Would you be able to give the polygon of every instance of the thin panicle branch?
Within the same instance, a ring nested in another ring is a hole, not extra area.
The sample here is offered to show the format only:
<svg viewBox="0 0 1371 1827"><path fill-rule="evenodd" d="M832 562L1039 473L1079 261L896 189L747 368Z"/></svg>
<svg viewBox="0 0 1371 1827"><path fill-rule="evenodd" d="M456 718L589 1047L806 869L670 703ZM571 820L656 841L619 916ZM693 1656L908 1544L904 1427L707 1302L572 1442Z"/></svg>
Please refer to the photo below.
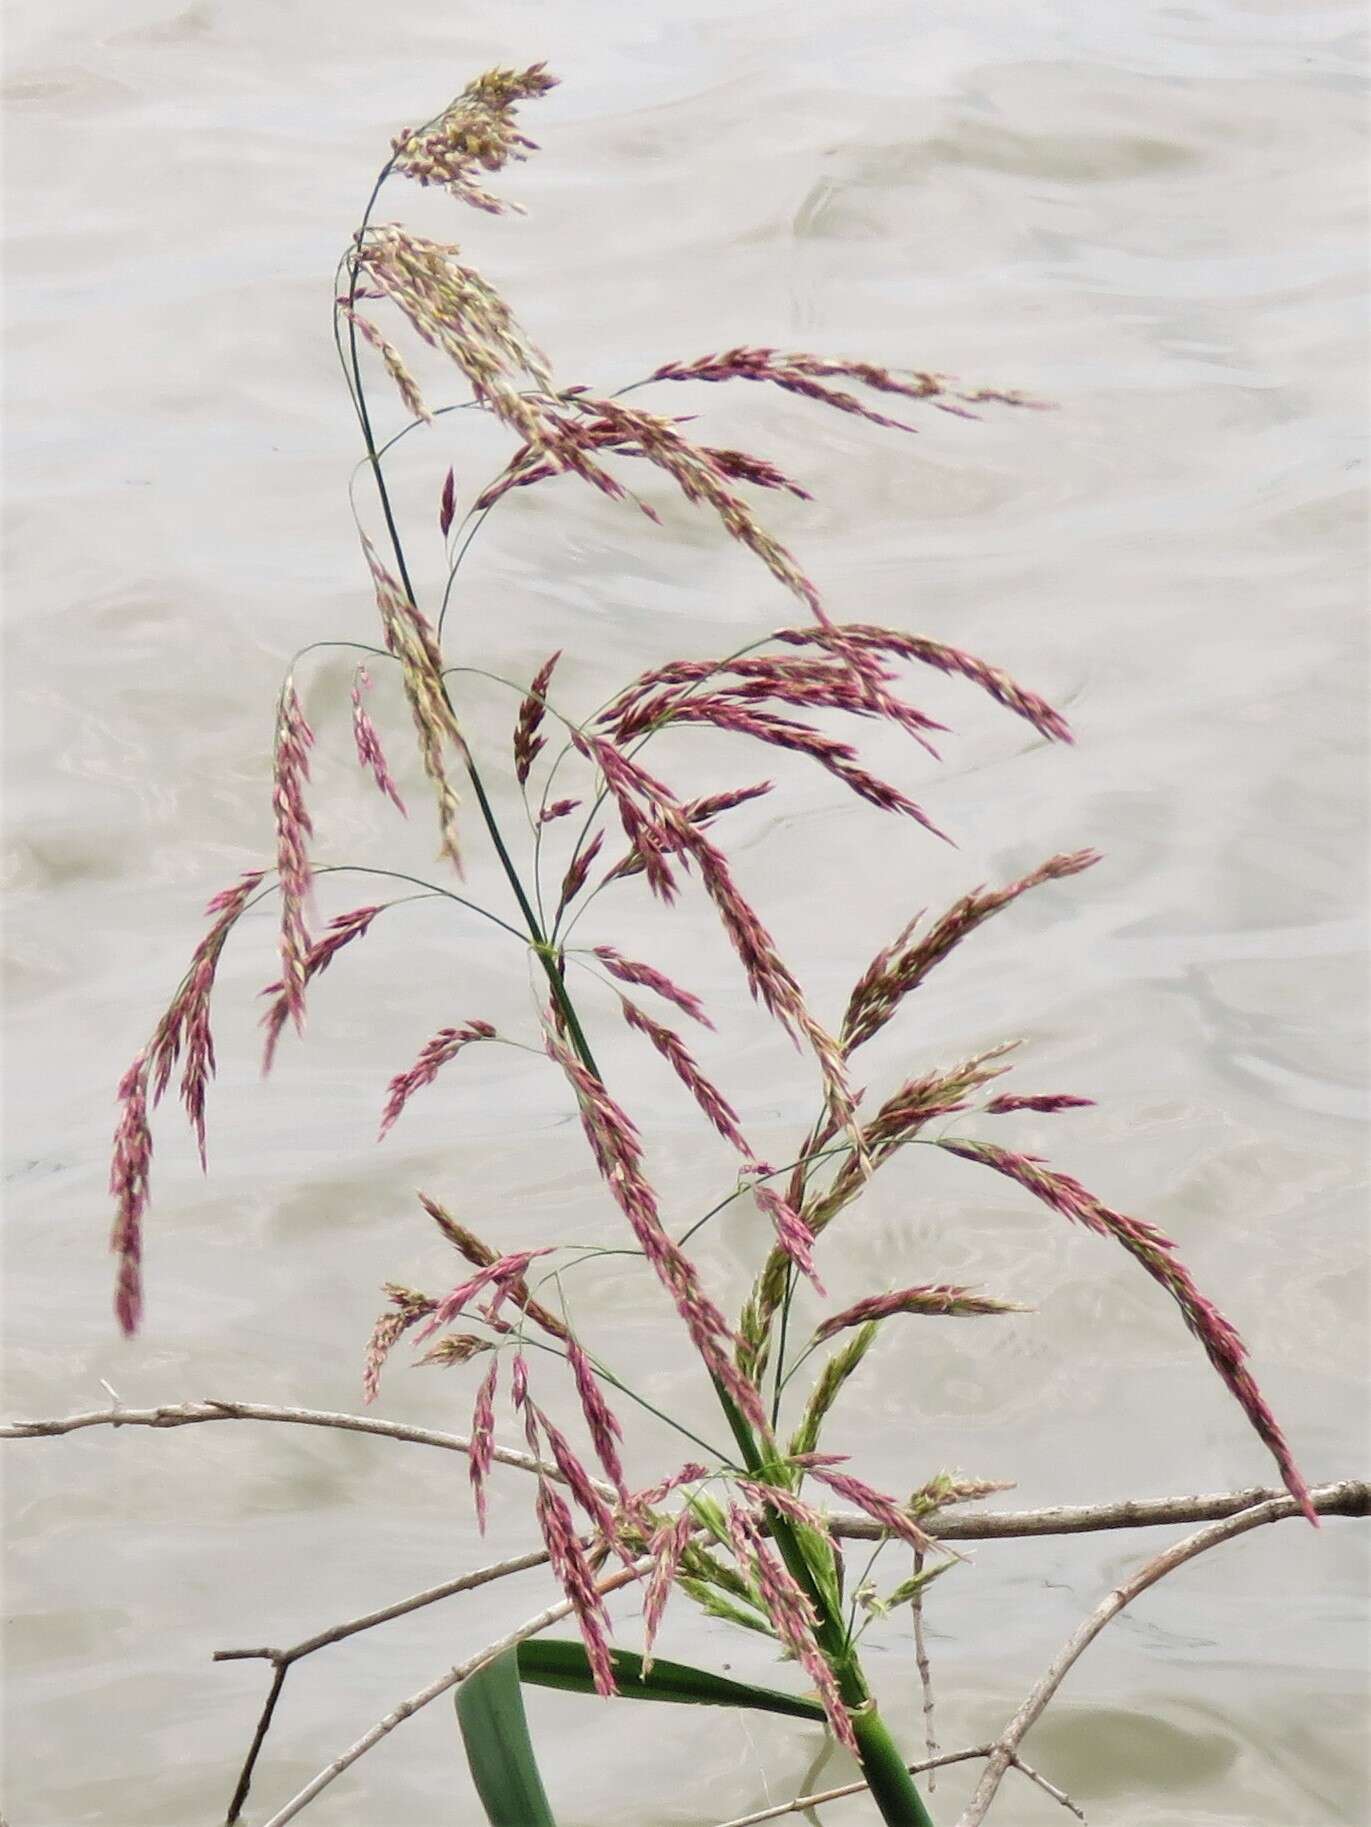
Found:
<svg viewBox="0 0 1371 1827"><path fill-rule="evenodd" d="M1039 1161L986 1143L943 1138L938 1146L963 1158L989 1167L1014 1181L1047 1206L1097 1234L1117 1241L1175 1300L1188 1327L1274 1457L1286 1486L1311 1524L1317 1525L1317 1516L1284 1435L1246 1365L1247 1349L1237 1331L1208 1298L1201 1294L1187 1268L1175 1257L1175 1243L1149 1222L1124 1215L1103 1204L1070 1176L1048 1168Z"/></svg>
<svg viewBox="0 0 1371 1827"><path fill-rule="evenodd" d="M281 895L281 939L282 983L288 1016L299 1030L303 1030L305 970L311 942L305 919L312 877L307 845L314 829L304 800L304 784L309 778L308 752L315 736L303 713L292 679L288 677L278 700L273 775L273 802L276 818L278 875Z"/></svg>
<svg viewBox="0 0 1371 1827"><path fill-rule="evenodd" d="M876 955L852 991L840 1034L848 1055L882 1029L903 1001L971 932L1032 888L1079 874L1100 860L1097 851L1085 850L1057 855L1001 889L979 888L964 896L938 918L921 938L914 938L917 916L886 949Z"/></svg>
<svg viewBox="0 0 1371 1827"><path fill-rule="evenodd" d="M386 1134L398 1119L409 1099L418 1089L433 1082L441 1068L471 1043L496 1038L496 1029L487 1021L475 1020L458 1027L442 1029L425 1045L414 1065L391 1080L378 1134L378 1139Z"/></svg>

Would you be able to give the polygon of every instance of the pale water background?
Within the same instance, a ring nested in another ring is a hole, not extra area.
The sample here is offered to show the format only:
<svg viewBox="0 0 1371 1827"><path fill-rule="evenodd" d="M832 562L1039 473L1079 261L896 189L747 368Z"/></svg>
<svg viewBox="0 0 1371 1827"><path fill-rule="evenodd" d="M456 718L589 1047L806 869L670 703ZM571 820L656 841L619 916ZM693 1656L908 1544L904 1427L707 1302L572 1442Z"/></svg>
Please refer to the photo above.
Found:
<svg viewBox="0 0 1371 1827"><path fill-rule="evenodd" d="M529 115L543 154L499 183L531 216L499 223L402 189L387 208L455 236L508 292L564 379L618 386L657 362L749 340L943 368L1059 401L1054 415L921 416L915 440L746 388L664 396L791 467L819 498L770 513L843 615L947 637L1010 667L1070 714L1080 747L1050 751L969 688L917 687L956 727L941 771L884 737L874 751L960 840L955 852L854 805L827 778L709 739L675 750L714 784L776 773L785 789L728 826L740 871L830 1019L852 975L913 911L1087 843L1107 852L1097 871L1021 904L939 972L880 1045L882 1072L917 1071L1016 1033L1033 1043L1016 1087L1095 1095L1101 1109L1002 1129L1168 1229L1251 1342L1259 1376L1313 1479L1366 1470L1363 1143L1365 186L1357 7L1206 0L1194 5L673 5L17 0L5 14L8 586L6 1414L53 1414L100 1405L106 1377L131 1406L208 1395L355 1408L360 1350L386 1276L438 1287L452 1268L411 1198L423 1185L502 1245L618 1234L551 1074L512 1053L454 1066L376 1149L380 1089L439 1024L527 1020L527 995L496 931L419 906L391 915L320 984L309 1036L259 1085L252 995L273 973L270 915L251 921L225 957L208 1180L169 1110L157 1134L146 1332L129 1346L112 1326L104 1183L114 1084L177 980L208 895L267 853L270 706L286 657L314 638L374 633L344 493L356 439L328 337L329 274L390 138L490 63L548 58L565 85ZM384 1441L237 1424L8 1446L4 1812L12 1827L186 1827L220 1821L266 1685L262 1664L210 1665L215 1646L288 1642L481 1561L461 1463ZM1162 1296L1126 1259L969 1167L913 1151L828 1246L836 1298L899 1280L966 1279L1037 1304L1021 1320L892 1328L845 1409L857 1470L900 1489L946 1464L1019 1481L1017 1501L1088 1500L1267 1481L1272 1467ZM1244 1539L1145 1597L1081 1662L1027 1750L1103 1827L1355 1823L1366 1820L1366 1526L1338 1521ZM566 482L500 508L471 554L451 626L454 653L524 678L558 644L573 705L654 658L718 652L792 612L768 576L661 491L664 532ZM540 1697L530 1707L550 1787L566 1827L696 1827L812 1781L815 1734L788 1722ZM942 1743L990 1736L1073 1625L1146 1544L1118 1536L985 1547L929 1600ZM529 1576L326 1651L290 1677L248 1814L259 1821L395 1701L545 1601L546 1581ZM671 924L632 886L582 930L672 965L725 1016L710 1059L776 1160L809 1111L810 1080L757 1016L709 919ZM476 1818L446 1697L334 1785L309 1819L437 1826ZM301 668L317 728L319 855L429 861L428 813L401 829L350 759L343 661ZM640 1276L580 1280L576 1316L618 1369L708 1426L708 1407L665 1304ZM684 1218L727 1187L730 1163L604 1007L594 1030L613 1083L631 1087L672 1212ZM407 460L411 540L426 587L441 559L431 516L443 467L478 488L498 447L452 419ZM463 1429L473 1376L409 1371L399 1359L379 1405L388 1415ZM662 1650L783 1681L761 1645L700 1622L677 1605ZM891 1713L915 1746L913 1658L897 1630L871 1658ZM740 1287L761 1227L738 1218L710 1233L703 1260L719 1286ZM530 1540L529 1488L497 1474L491 1543ZM484 686L463 703L486 754L501 756L509 701ZM1026 1827L1067 1817L1019 1784L993 1817ZM641 1480L677 1462L663 1433L632 1430ZM382 687L376 704L397 755L409 749L403 707ZM357 878L324 888L326 913L374 897ZM950 1820L970 1778L949 1772L935 1805ZM475 887L500 895L469 819ZM826 1812L833 1825L871 1819L861 1800Z"/></svg>

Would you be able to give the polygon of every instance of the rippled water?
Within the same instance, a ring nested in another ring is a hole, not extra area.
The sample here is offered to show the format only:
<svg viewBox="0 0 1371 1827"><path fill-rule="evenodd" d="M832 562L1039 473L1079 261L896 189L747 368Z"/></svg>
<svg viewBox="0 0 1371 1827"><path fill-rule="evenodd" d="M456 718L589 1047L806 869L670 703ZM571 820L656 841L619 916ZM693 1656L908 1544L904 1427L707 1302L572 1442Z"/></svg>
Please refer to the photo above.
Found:
<svg viewBox="0 0 1371 1827"><path fill-rule="evenodd" d="M912 1071L1015 1033L1033 1042L1024 1080L1101 1099L1098 1113L1023 1121L1015 1137L1167 1227L1237 1321L1311 1477L1351 1474L1364 1454L1364 655L1365 188L1358 8L1254 0L1126 7L468 5L26 3L7 9L8 604L6 1412L49 1415L99 1405L103 1377L132 1405L212 1394L348 1408L382 1278L437 1284L444 1266L412 1203L420 1184L501 1243L607 1235L611 1220L553 1084L502 1057L427 1094L380 1151L371 1142L380 1086L442 1022L522 1019L527 1001L498 938L417 905L334 969L269 1088L257 1083L252 994L272 971L267 917L228 953L208 1180L169 1120L158 1134L146 1332L124 1345L110 1322L104 1181L112 1086L180 973L204 900L270 844L263 757L282 663L309 640L372 628L343 492L356 447L326 330L330 271L389 138L490 62L548 58L565 83L537 112L542 155L506 180L529 222L459 218L454 233L511 296L564 378L619 385L657 361L751 341L850 353L1028 388L1059 411L928 422L917 441L813 413L798 400L708 395L712 437L774 452L819 498L772 515L841 613L945 637L1005 664L1068 711L1080 746L1051 753L965 690L924 694L958 729L937 775L876 742L961 847L903 840L808 772L732 824L741 870L823 1008L911 912L1089 842L1106 863L1005 917L926 987L880 1059ZM167 1434L88 1434L7 1449L6 1814L14 1827L219 1821L264 1688L260 1664L211 1665L214 1647L288 1640L441 1579L482 1557L460 1467L385 1441L232 1425ZM1269 1477L1265 1458L1151 1283L998 1185L917 1158L883 1178L829 1263L838 1297L904 1278L970 1280L1037 1304L1022 1320L892 1334L847 1417L859 1469L897 1489L946 1464L1017 1481L1023 1502L1223 1487ZM1034 1760L1112 1827L1363 1821L1366 1814L1365 1528L1338 1521L1245 1539L1148 1596L1091 1650L1028 1745ZM463 576L454 649L522 677L560 644L579 701L653 658L719 651L786 612L769 579L682 509L659 531L564 484L493 515ZM813 1735L786 1722L622 1711L539 1695L533 1725L565 1823L700 1824L792 1794L812 1776ZM943 1743L984 1739L1141 1544L1113 1538L986 1547L929 1600ZM290 1680L252 1803L258 1821L401 1696L544 1601L534 1575L323 1653ZM706 926L688 940L630 895L595 934L676 965L725 1017L717 1053L754 1137L781 1159L809 1092L791 1057L743 1008L735 968ZM446 1700L330 1789L311 1819L440 1823L474 1818ZM647 1393L708 1420L658 1298L628 1273L583 1284L577 1317ZM320 733L320 853L353 857L396 840L347 756L345 667L325 659L300 674ZM660 1180L686 1215L727 1186L728 1161L702 1152L673 1087L605 1030L610 1076L633 1073ZM466 1383L394 1366L381 1405L391 1416L463 1426ZM444 434L411 463L424 516L447 460L467 487L488 475L496 445ZM680 1612L663 1648L769 1677L766 1654ZM872 1663L897 1723L916 1740L912 1657L894 1634ZM512 1473L494 1489L493 1540L528 1540L527 1491ZM735 1224L704 1249L710 1274L739 1283L758 1236ZM504 701L491 689L466 706L481 742L503 742ZM1063 1818L1022 1785L998 1805L1006 1823ZM635 1434L642 1476L669 1462L661 1434ZM405 213L452 233L452 205L419 197ZM699 766L736 780L741 758L722 743ZM948 1820L967 1781L949 1774L936 1800ZM394 853L427 861L427 823Z"/></svg>

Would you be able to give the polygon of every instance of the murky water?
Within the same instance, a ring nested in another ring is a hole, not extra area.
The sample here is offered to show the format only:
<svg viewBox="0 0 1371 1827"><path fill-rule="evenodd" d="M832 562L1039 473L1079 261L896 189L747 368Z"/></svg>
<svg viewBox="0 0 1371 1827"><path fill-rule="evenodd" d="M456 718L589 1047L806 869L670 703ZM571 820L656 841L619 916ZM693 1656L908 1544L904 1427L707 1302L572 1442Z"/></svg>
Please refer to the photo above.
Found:
<svg viewBox="0 0 1371 1827"><path fill-rule="evenodd" d="M205 897L265 853L271 700L288 655L312 639L373 629L344 497L356 442L326 332L330 271L389 138L490 62L548 58L565 83L536 113L543 154L504 182L531 218L493 223L416 195L405 213L455 235L511 295L564 378L618 386L657 361L755 340L938 367L1055 399L1055 414L929 420L916 441L817 415L798 400L709 395L715 438L772 452L819 497L772 514L842 614L946 637L1005 664L1069 712L1080 746L1049 753L969 691L924 692L957 725L940 772L876 743L961 848L904 838L805 771L731 826L741 871L823 1009L912 911L1087 843L1107 862L1006 917L935 978L881 1047L881 1069L914 1071L1014 1033L1032 1041L1026 1087L1095 1095L1099 1112L1022 1122L1014 1136L1170 1230L1237 1322L1311 1477L1349 1475L1366 1458L1363 1078L1365 193L1355 7L1207 0L1189 7L604 5L24 3L7 9L8 587L6 1413L53 1414L99 1405L105 1377L131 1405L210 1395L355 1408L359 1351L386 1276L438 1286L445 1265L412 1201L423 1185L501 1244L612 1235L613 1221L552 1080L515 1054L457 1068L375 1149L379 1089L439 1024L526 1016L526 993L498 934L418 905L385 922L319 986L310 1035L259 1085L252 995L273 972L270 918L252 922L226 958L208 1180L169 1117L157 1137L147 1330L127 1346L110 1321L104 1183L112 1088L182 969ZM6 1450L5 1812L13 1827L177 1827L220 1820L265 1685L260 1664L211 1665L214 1647L289 1642L480 1561L461 1466L390 1442L229 1425L26 1443ZM1127 1262L992 1183L917 1154L879 1183L827 1261L836 1297L905 1279L971 1280L1038 1306L1022 1320L892 1333L847 1415L858 1468L897 1489L946 1464L1018 1481L1023 1502L1216 1488L1268 1478L1270 1467L1164 1300ZM1144 1599L1079 1665L1028 1753L1110 1827L1365 1820L1366 1529L1338 1522L1243 1540ZM451 642L459 657L525 678L552 645L567 647L565 691L582 704L651 659L720 651L788 612L767 576L674 506L662 532L566 483L495 513L465 569ZM531 1709L551 1788L567 1826L706 1823L792 1794L815 1774L803 1727L538 1696ZM1122 1537L986 1547L929 1600L941 1739L986 1738L1140 1545ZM545 1601L536 1575L325 1651L291 1676L252 1802L257 1821L403 1695ZM590 934L676 966L724 1017L714 1053L758 1143L780 1160L811 1095L792 1058L744 1007L735 966L708 926L672 926L630 892ZM445 1824L475 1817L445 1699L336 1784L311 1819ZM428 861L429 826L399 834L348 755L345 665L327 657L300 670L319 736L319 854ZM629 1273L579 1285L577 1318L621 1371L704 1426L709 1414L658 1297ZM601 1022L609 1076L629 1082L673 1211L687 1217L728 1185L728 1160L703 1151L674 1088ZM408 462L426 584L441 556L424 527L443 466L476 488L495 457L458 422ZM468 1376L395 1365L381 1408L433 1426L465 1425ZM681 1611L662 1648L769 1677L766 1654ZM872 1663L897 1723L917 1743L913 1658L895 1633ZM702 1251L711 1277L739 1288L759 1235L734 1223ZM527 1488L496 1478L491 1539L528 1542ZM508 702L482 687L466 707L479 741L499 754ZM715 785L758 765L723 743L688 750ZM1006 1823L1065 1818L1022 1785L998 1805ZM643 1480L672 1461L662 1432L633 1432ZM968 1779L949 1773L936 1802L950 1820ZM328 912L371 894L346 881Z"/></svg>

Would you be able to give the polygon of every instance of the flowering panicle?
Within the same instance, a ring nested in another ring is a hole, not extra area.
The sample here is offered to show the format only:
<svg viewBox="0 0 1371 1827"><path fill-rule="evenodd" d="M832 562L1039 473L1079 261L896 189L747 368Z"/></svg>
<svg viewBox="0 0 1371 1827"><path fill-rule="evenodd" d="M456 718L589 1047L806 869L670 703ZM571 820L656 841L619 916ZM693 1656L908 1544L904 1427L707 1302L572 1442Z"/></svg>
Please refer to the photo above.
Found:
<svg viewBox="0 0 1371 1827"><path fill-rule="evenodd" d="M887 1530L920 1552L926 1552L934 1545L931 1539L893 1498L877 1491L857 1478L814 1460L825 1456L812 1456L808 1468L810 1475L825 1484L869 1515Z"/></svg>
<svg viewBox="0 0 1371 1827"><path fill-rule="evenodd" d="M740 1477L735 1481L736 1487L760 1511L768 1508L793 1523L825 1534L829 1528L829 1519L786 1487L768 1483L763 1483Z"/></svg>
<svg viewBox="0 0 1371 1827"><path fill-rule="evenodd" d="M558 914L562 913L583 889L602 846L604 834L602 830L596 832L588 844L576 850L565 872L559 895Z"/></svg>
<svg viewBox="0 0 1371 1827"><path fill-rule="evenodd" d="M693 1342L707 1368L754 1427L767 1433L765 1412L755 1386L738 1371L729 1352L734 1339L722 1314L701 1288L696 1267L665 1232L653 1192L642 1171L642 1151L635 1126L607 1092L602 1082L576 1059L554 1034L544 1037L547 1050L566 1075L576 1096L582 1124L598 1167L652 1267L671 1296Z"/></svg>
<svg viewBox="0 0 1371 1827"><path fill-rule="evenodd" d="M540 1477L535 1509L553 1571L572 1606L586 1650L596 1690L604 1698L618 1693L607 1636L608 1614L594 1586L593 1577L567 1504L548 1480Z"/></svg>
<svg viewBox="0 0 1371 1827"><path fill-rule="evenodd" d="M379 1315L373 1327L364 1355L363 1386L366 1403L373 1402L378 1392L381 1373L387 1357L400 1338L421 1319L435 1310L437 1303L433 1298L399 1284L387 1283L385 1289L390 1306Z"/></svg>
<svg viewBox="0 0 1371 1827"><path fill-rule="evenodd" d="M548 403L552 385L546 362L518 325L504 300L475 270L457 259L457 248L418 236L394 224L370 228L349 255L358 282L373 287L395 304L422 340L446 355L465 376L476 399L522 439L540 450L555 450L560 465L598 474L614 495L623 494L618 484L559 438L562 421ZM538 392L535 398L524 397L530 381Z"/></svg>
<svg viewBox="0 0 1371 1827"><path fill-rule="evenodd" d="M1046 1094L1025 1096L1001 1095L992 1099L983 1106L984 1114L999 1115L1022 1111L1054 1113L1069 1109L1092 1107L1095 1103L1094 1099L1062 1094Z"/></svg>
<svg viewBox="0 0 1371 1827"><path fill-rule="evenodd" d="M685 1506L673 1519L660 1523L652 1535L649 1547L653 1557L653 1567L648 1577L643 1606L644 1635L643 1675L650 1673L652 1662L652 1648L689 1539L697 1525L689 1508Z"/></svg>
<svg viewBox="0 0 1371 1827"><path fill-rule="evenodd" d="M767 1617L780 1639L800 1663L814 1685L836 1737L854 1756L857 1752L855 1734L832 1669L819 1648L814 1636L815 1615L812 1603L767 1544L754 1517L737 1506L730 1506L729 1521L737 1561L754 1576Z"/></svg>
<svg viewBox="0 0 1371 1827"><path fill-rule="evenodd" d="M771 791L774 783L768 781L681 803L681 816L693 824L703 829L723 813ZM605 881L623 879L643 873L645 866L643 856L634 847L606 874ZM665 849L676 848L668 834L662 839Z"/></svg>
<svg viewBox="0 0 1371 1827"><path fill-rule="evenodd" d="M420 1191L418 1195L421 1206L433 1220L446 1240L468 1261L477 1268L484 1268L496 1262L500 1254L452 1216L441 1204ZM522 1277L506 1282L506 1296L546 1332L569 1347L573 1344L562 1321L532 1297Z"/></svg>
<svg viewBox="0 0 1371 1827"><path fill-rule="evenodd" d="M670 476L688 501L709 506L718 515L728 535L753 552L788 590L797 596L821 622L825 616L815 585L801 572L793 556L759 525L746 502L726 485L729 479L717 460L686 438L672 420L617 401L578 393L567 397L567 404L604 426L617 427L621 438L637 447L637 453Z"/></svg>
<svg viewBox="0 0 1371 1827"><path fill-rule="evenodd" d="M736 886L725 857L689 818L671 790L605 738L586 738L575 735L576 746L596 761L617 804L626 837L642 856L649 883L668 901L675 893L675 879L666 863L662 835L671 837L671 848L696 864L704 887L745 970L751 992L796 1040L807 1039L820 1066L834 1118L842 1127L853 1127L855 1106L847 1083L840 1048L810 1013L799 985L782 961L768 932ZM650 818L639 810L639 802L651 812Z"/></svg>
<svg viewBox="0 0 1371 1827"><path fill-rule="evenodd" d="M594 947L594 954L612 977L621 982L650 989L706 1028L713 1029L714 1025L705 1012L698 997L682 989L651 965L624 958L613 946L602 945Z"/></svg>
<svg viewBox="0 0 1371 1827"><path fill-rule="evenodd" d="M516 777L521 786L526 784L533 763L545 744L545 739L538 733L545 714L545 695L555 667L561 656L561 650L557 650L546 660L533 679L527 696L521 701L513 740Z"/></svg>
<svg viewBox="0 0 1371 1827"><path fill-rule="evenodd" d="M896 1313L909 1313L963 1317L1029 1311L1020 1304L982 1296L965 1287L942 1284L925 1284L865 1298L824 1320L814 1332L814 1341L825 1341L840 1331L882 1320Z"/></svg>
<svg viewBox="0 0 1371 1827"><path fill-rule="evenodd" d="M441 837L440 854L447 857L460 872L461 862L455 825L459 799L447 776L443 749L449 741L463 758L468 752L445 688L441 650L431 625L381 562L370 540L363 534L362 543L373 582L387 648L399 661L403 686L419 738L422 759L437 799Z"/></svg>
<svg viewBox="0 0 1371 1827"><path fill-rule="evenodd" d="M303 1029L305 966L311 940L306 925L306 910L311 888L311 870L306 843L314 830L304 801L303 786L309 778L308 752L315 735L306 720L292 681L288 676L278 702L273 769L273 797L277 834L277 862L282 916L280 948L282 963L282 983L288 1014L299 1030Z"/></svg>
<svg viewBox="0 0 1371 1827"><path fill-rule="evenodd" d="M479 1353L495 1349L490 1341L474 1334L460 1333L450 1333L442 1336L423 1354L415 1361L416 1367L432 1365L445 1367L464 1364Z"/></svg>
<svg viewBox="0 0 1371 1827"><path fill-rule="evenodd" d="M621 1011L628 1026L645 1035L658 1053L664 1057L691 1094L700 1109L718 1133L748 1159L752 1159L752 1150L739 1130L737 1113L719 1091L703 1074L678 1034L673 1030L653 1020L628 998L620 996Z"/></svg>
<svg viewBox="0 0 1371 1827"><path fill-rule="evenodd" d="M1042 697L1018 685L1008 674L970 654L943 643L868 624L824 624L818 627L777 629L771 638L798 646L812 645L846 655L850 663L889 656L926 665L947 674L961 676L980 686L990 697L1028 722L1045 738L1069 743L1073 740L1068 724Z"/></svg>
<svg viewBox="0 0 1371 1827"><path fill-rule="evenodd" d="M153 1105L160 1101L183 1047L186 1055L179 1091L196 1138L202 1166L206 1163L205 1096L209 1079L217 1068L208 1012L219 959L230 931L263 879L263 870L246 871L237 883L212 897L204 910L214 921L196 949L178 992L156 1028L148 1051Z"/></svg>
<svg viewBox="0 0 1371 1827"><path fill-rule="evenodd" d="M1174 1298L1188 1326L1276 1461L1287 1489L1313 1525L1319 1521L1285 1438L1246 1365L1247 1349L1234 1327L1198 1289L1188 1269L1174 1256L1175 1244L1152 1224L1117 1212L1103 1204L1070 1176L1048 1168L1039 1161L987 1143L944 1139L937 1145L952 1153L1004 1174L1059 1214L1119 1243Z"/></svg>
<svg viewBox="0 0 1371 1827"><path fill-rule="evenodd" d="M317 940L312 942L304 958L303 981L306 985L326 968L338 951L367 932L373 920L384 908L384 904L361 907L332 918L326 932ZM263 1062L263 1074L270 1071L278 1043L290 1014L288 998L283 983L279 980L267 986L260 994L275 998L261 1021L266 1033Z"/></svg>
<svg viewBox="0 0 1371 1827"><path fill-rule="evenodd" d="M490 213L521 212L520 206L495 197L476 180L477 171L496 172L511 160L522 160L536 145L516 130L514 108L522 100L539 98L558 83L540 62L521 71L494 68L467 85L443 113L421 129L405 129L392 140L392 169L424 186L439 185L458 200Z"/></svg>
<svg viewBox="0 0 1371 1827"><path fill-rule="evenodd" d="M372 684L365 666L358 666L351 691L354 739L359 762L363 767L370 767L378 789L387 796L402 814L406 815L406 808L390 773L375 725L364 705L363 694Z"/></svg>
<svg viewBox="0 0 1371 1827"><path fill-rule="evenodd" d="M986 920L1034 887L1078 874L1099 860L1099 852L1085 850L1055 855L1039 867L1001 889L980 888L960 898L917 940L912 937L919 918L909 924L889 947L877 954L853 989L841 1029L842 1042L848 1055L875 1035L890 1020L902 1000L922 983L930 971Z"/></svg>
<svg viewBox="0 0 1371 1827"><path fill-rule="evenodd" d="M567 1361L572 1372L583 1416L600 1464L624 1503L629 1501L617 1443L623 1438L621 1425L606 1401L598 1378L586 1353L579 1343L563 1330ZM523 1303L526 1311L531 1311L532 1303Z"/></svg>
<svg viewBox="0 0 1371 1827"><path fill-rule="evenodd" d="M755 487L788 493L799 499L812 500L811 494L767 460L735 449L702 445L691 447L721 479L740 481ZM560 473L560 467L525 443L512 457L503 472L482 491L474 505L483 511L510 492L540 483ZM595 417L576 426L574 434L582 447L628 457L643 458L648 455L640 438L626 428L621 418ZM638 500L637 505L652 521L660 518L649 505ZM689 418L677 416L666 422L674 427L689 423Z"/></svg>
<svg viewBox="0 0 1371 1827"><path fill-rule="evenodd" d="M498 1256L454 1288L434 1305L423 1329L416 1337L420 1342L454 1321L480 1293L489 1291L481 1317L498 1329L499 1307L509 1298L518 1306L520 1294L527 1292L524 1278L530 1261L553 1252L553 1245Z"/></svg>
<svg viewBox="0 0 1371 1827"><path fill-rule="evenodd" d="M477 1516L479 1532L484 1536L487 1520L486 1483L493 1458L495 1414L494 1399L498 1381L499 1358L494 1356L478 1390L474 1405L470 1432L469 1475Z"/></svg>
<svg viewBox="0 0 1371 1827"><path fill-rule="evenodd" d="M119 1083L117 1094L121 1112L114 1139L109 1186L116 1203L116 1216L111 1236L111 1250L120 1257L114 1307L122 1331L129 1336L136 1332L142 1312L142 1221L146 1210L152 1143L148 1114L148 1053L145 1048L134 1060Z"/></svg>
<svg viewBox="0 0 1371 1827"><path fill-rule="evenodd" d="M377 1139L383 1137L395 1123L409 1099L418 1089L433 1082L439 1070L471 1043L496 1038L496 1029L487 1021L475 1020L460 1027L442 1029L425 1045L413 1066L391 1079Z"/></svg>
<svg viewBox="0 0 1371 1827"><path fill-rule="evenodd" d="M349 306L345 299L339 299L338 304L342 314L380 355L387 371L412 419L432 425L433 417L400 353L373 322Z"/></svg>
<svg viewBox="0 0 1371 1827"><path fill-rule="evenodd" d="M715 383L733 380L768 382L788 392L819 401L845 413L855 414L883 427L913 432L914 427L875 412L850 393L820 384L822 376L855 379L876 391L929 402L939 411L965 418L978 416L966 409L971 405L989 403L1041 409L1042 404L1017 392L992 389L960 390L951 385L953 377L919 371L903 376L873 364L759 347L740 347L685 363L673 362L662 365L648 378L653 381L699 381Z"/></svg>
<svg viewBox="0 0 1371 1827"><path fill-rule="evenodd" d="M825 1295L826 1291L816 1272L812 1257L813 1235L807 1223L788 1201L764 1180L759 1179L752 1189L758 1204L775 1226L779 1250L811 1281L819 1295Z"/></svg>

